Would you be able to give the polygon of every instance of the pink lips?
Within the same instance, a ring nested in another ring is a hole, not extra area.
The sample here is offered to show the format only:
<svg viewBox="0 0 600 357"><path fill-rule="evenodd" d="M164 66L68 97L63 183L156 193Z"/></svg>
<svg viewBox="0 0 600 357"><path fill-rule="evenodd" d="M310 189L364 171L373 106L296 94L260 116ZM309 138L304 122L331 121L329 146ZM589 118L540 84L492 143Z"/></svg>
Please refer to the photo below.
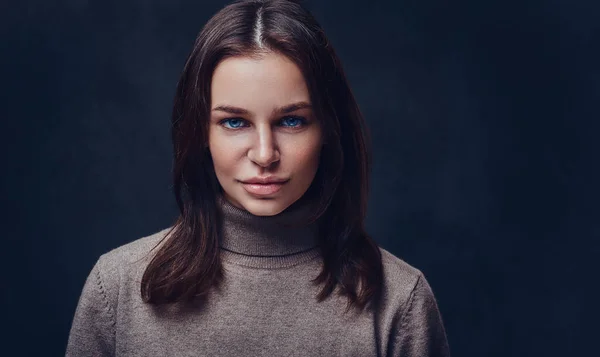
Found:
<svg viewBox="0 0 600 357"><path fill-rule="evenodd" d="M264 184L250 183L246 183L242 182L242 185L246 191L252 194L259 195L270 195L275 193L279 191L286 182L280 183L272 183Z"/></svg>

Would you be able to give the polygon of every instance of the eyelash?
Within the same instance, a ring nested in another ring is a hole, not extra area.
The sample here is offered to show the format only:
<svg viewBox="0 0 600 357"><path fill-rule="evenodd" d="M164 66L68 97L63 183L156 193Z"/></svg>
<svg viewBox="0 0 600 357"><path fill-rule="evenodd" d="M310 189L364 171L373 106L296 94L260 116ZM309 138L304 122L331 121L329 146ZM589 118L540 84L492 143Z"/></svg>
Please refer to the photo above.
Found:
<svg viewBox="0 0 600 357"><path fill-rule="evenodd" d="M300 128L306 125L307 124L307 120L303 117L299 116L287 116L283 118L282 119L283 122L283 119L291 119L298 120L299 124L295 126L285 126L283 127L294 129ZM240 121L245 122L247 121L241 118L227 118L222 120L217 123L229 130L238 130L242 128L244 128L244 126L236 127L237 128L225 127L224 123L231 121Z"/></svg>

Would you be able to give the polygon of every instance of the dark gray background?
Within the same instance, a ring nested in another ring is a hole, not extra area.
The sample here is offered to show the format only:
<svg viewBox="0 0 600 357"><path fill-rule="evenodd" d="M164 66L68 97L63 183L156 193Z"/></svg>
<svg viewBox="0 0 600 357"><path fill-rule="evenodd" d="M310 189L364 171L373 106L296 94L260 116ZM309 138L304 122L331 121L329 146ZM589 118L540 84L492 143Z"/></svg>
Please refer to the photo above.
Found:
<svg viewBox="0 0 600 357"><path fill-rule="evenodd" d="M599 2L557 0L469 1L461 0L353 1L306 1L307 5L324 27L342 60L374 139L374 166L367 229L381 245L425 273L439 301L453 356L571 356L595 354L597 329L592 303L596 298L599 221L598 123L600 19ZM170 111L177 79L195 37L205 21L227 2L155 0L49 1L2 2L0 56L3 171L2 320L5 329L2 355L59 356L63 354L74 310L86 276L100 254L170 225L177 212L171 192Z"/></svg>

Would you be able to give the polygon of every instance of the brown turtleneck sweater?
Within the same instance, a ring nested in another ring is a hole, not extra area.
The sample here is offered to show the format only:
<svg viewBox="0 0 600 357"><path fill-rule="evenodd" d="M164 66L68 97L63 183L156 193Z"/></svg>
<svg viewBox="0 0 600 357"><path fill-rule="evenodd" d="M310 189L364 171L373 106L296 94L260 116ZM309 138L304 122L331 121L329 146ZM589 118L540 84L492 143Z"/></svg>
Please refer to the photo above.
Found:
<svg viewBox="0 0 600 357"><path fill-rule="evenodd" d="M255 216L220 197L218 204L224 216L221 246L225 276L222 288L213 292L206 304L197 309L156 308L143 302L140 295L140 281L149 259L149 252L167 232L168 228L126 244L100 256L87 278L76 309L67 345L66 356L353 356L449 356L448 343L436 301L429 285L421 272L382 248L384 272L384 291L383 302L379 311L343 314L347 300L335 293L319 304L315 298L321 287L312 285L311 280L320 273L321 258L317 245L316 224L290 229L281 223L295 222L311 213L311 202L299 201L277 216L263 217Z"/></svg>

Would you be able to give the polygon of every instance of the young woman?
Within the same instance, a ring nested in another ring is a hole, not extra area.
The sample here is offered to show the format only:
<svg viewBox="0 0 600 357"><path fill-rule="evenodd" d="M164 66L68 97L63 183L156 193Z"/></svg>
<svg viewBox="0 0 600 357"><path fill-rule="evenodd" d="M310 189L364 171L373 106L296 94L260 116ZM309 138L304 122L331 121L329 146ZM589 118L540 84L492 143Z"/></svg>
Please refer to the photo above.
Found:
<svg viewBox="0 0 600 357"><path fill-rule="evenodd" d="M438 305L423 273L380 247L364 231L370 159L367 129L334 51L315 19L295 1L250 0L232 3L211 18L200 33L187 60L177 88L172 119L172 135L174 146L174 193L181 213L173 226L110 251L99 258L86 281L75 314L67 346L68 356L450 356Z"/></svg>

